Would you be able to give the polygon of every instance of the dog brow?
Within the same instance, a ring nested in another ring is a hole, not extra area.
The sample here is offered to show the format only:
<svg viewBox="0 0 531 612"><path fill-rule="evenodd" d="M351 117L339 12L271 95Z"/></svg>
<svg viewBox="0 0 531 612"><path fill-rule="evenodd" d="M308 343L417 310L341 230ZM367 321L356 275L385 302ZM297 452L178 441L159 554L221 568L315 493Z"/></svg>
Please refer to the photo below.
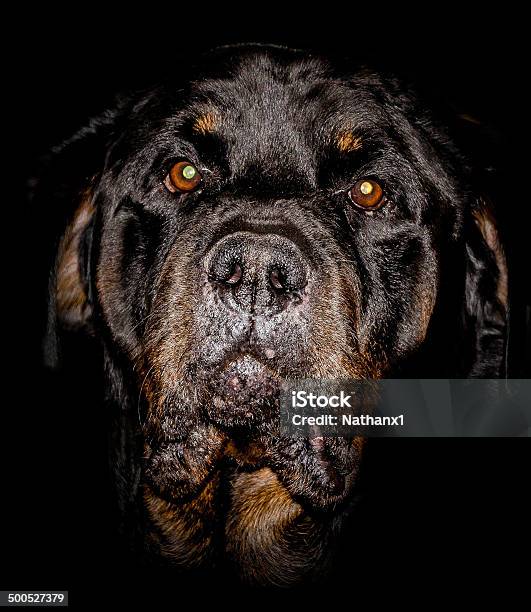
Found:
<svg viewBox="0 0 531 612"><path fill-rule="evenodd" d="M193 127L194 132L205 135L213 133L217 127L218 119L217 113L213 111L209 111L202 114L197 117L194 122Z"/></svg>
<svg viewBox="0 0 531 612"><path fill-rule="evenodd" d="M355 151L361 149L362 143L361 138L356 136L349 130L343 130L336 135L335 141L338 148L341 152L346 153Z"/></svg>

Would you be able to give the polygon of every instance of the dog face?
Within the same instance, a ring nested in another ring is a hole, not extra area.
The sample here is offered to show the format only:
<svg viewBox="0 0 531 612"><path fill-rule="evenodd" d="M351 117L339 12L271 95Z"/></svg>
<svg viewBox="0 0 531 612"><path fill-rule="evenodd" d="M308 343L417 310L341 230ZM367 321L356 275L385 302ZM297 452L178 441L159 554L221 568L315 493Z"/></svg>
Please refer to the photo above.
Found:
<svg viewBox="0 0 531 612"><path fill-rule="evenodd" d="M227 458L278 488L280 498L313 510L331 511L348 498L356 479L362 445L361 440L289 440L275 435L278 394L283 381L291 379L342 379L391 377L425 347L441 307L456 320L467 289L465 227L472 210L459 156L442 131L400 86L366 71L348 75L325 61L282 50L250 49L221 51L171 83L125 102L90 132L104 154L61 245L57 264L56 299L60 319L71 326L90 325L106 346L110 360L118 354L136 395L141 397L145 502L153 517L160 504L213 496L211 476ZM257 483L233 485L235 509ZM243 526L234 509L228 524ZM497 291L503 291L497 275L493 276Z"/></svg>

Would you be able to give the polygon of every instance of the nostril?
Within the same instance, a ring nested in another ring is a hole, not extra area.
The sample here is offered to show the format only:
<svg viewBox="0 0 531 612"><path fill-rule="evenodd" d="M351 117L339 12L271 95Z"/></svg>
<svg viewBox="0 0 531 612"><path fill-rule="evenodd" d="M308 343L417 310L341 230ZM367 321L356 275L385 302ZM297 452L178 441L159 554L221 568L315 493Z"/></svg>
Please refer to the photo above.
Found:
<svg viewBox="0 0 531 612"><path fill-rule="evenodd" d="M227 285L232 287L238 285L242 278L243 274L243 270L241 264L238 262L233 262L226 266L220 266L218 270L209 274L209 281L217 283L224 285Z"/></svg>
<svg viewBox="0 0 531 612"><path fill-rule="evenodd" d="M269 273L269 277L268 278L270 286L277 292L288 295L295 294L303 290L307 283L307 278L302 266L290 265L286 268L273 267Z"/></svg>
<svg viewBox="0 0 531 612"><path fill-rule="evenodd" d="M277 268L274 268L270 273L269 280L271 284L275 289L280 290L285 290L285 278L281 271Z"/></svg>
<svg viewBox="0 0 531 612"><path fill-rule="evenodd" d="M235 285L239 283L242 277L243 272L240 264L236 262L233 266L231 270L231 274L224 282L229 285Z"/></svg>

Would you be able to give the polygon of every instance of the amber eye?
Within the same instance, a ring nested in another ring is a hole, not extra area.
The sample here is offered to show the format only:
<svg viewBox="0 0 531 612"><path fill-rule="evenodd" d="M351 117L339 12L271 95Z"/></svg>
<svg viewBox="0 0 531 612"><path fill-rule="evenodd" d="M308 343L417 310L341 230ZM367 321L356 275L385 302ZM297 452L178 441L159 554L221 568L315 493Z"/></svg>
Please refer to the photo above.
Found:
<svg viewBox="0 0 531 612"><path fill-rule="evenodd" d="M376 181L369 179L363 179L356 182L349 192L349 196L353 203L362 209L372 210L380 208L385 202L383 191L380 185Z"/></svg>
<svg viewBox="0 0 531 612"><path fill-rule="evenodd" d="M201 181L201 175L194 165L187 161L181 161L175 164L174 164L164 181L166 188L173 193L178 191L183 192L190 192L197 188Z"/></svg>

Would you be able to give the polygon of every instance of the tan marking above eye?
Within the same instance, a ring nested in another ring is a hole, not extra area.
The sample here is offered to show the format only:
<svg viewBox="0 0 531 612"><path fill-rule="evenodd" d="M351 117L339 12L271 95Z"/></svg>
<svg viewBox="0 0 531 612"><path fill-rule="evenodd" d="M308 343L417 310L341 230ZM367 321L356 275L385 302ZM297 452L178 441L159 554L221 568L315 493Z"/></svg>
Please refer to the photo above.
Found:
<svg viewBox="0 0 531 612"><path fill-rule="evenodd" d="M200 173L194 165L188 161L184 160L174 164L165 179L164 184L169 191L173 193L178 192L190 192L196 189L199 185L201 183L202 177Z"/></svg>
<svg viewBox="0 0 531 612"><path fill-rule="evenodd" d="M367 210L374 210L380 208L385 202L383 190L381 186L375 181L371 179L361 179L355 183L353 187L349 190L348 195L353 203L360 208Z"/></svg>
<svg viewBox="0 0 531 612"><path fill-rule="evenodd" d="M361 148L362 144L361 138L356 136L350 131L343 131L338 134L336 138L336 143L339 150L344 153L352 152L357 150Z"/></svg>
<svg viewBox="0 0 531 612"><path fill-rule="evenodd" d="M218 122L218 118L217 114L213 111L209 111L197 117L193 125L193 131L204 135L209 134L215 131Z"/></svg>

